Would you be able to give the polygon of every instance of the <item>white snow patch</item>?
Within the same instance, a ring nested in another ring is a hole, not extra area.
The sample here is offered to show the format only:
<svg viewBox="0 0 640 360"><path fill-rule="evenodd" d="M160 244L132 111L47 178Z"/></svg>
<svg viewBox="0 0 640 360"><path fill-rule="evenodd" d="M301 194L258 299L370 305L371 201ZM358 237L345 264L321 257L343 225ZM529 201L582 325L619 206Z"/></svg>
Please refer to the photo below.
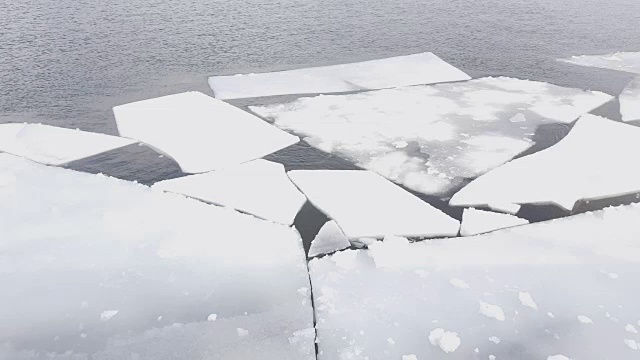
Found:
<svg viewBox="0 0 640 360"><path fill-rule="evenodd" d="M577 318L579 322L583 323L584 324L593 324L593 323L592 319L584 315L579 315Z"/></svg>
<svg viewBox="0 0 640 360"><path fill-rule="evenodd" d="M119 311L117 310L105 310L107 311L103 311L100 316L100 320L104 322L111 320L115 315L119 313Z"/></svg>
<svg viewBox="0 0 640 360"><path fill-rule="evenodd" d="M280 130L255 116L228 104L199 92L187 92L116 106L113 110L120 135L141 141L173 158L185 173L200 173L224 168L259 158L298 142L298 138Z"/></svg>
<svg viewBox="0 0 640 360"><path fill-rule="evenodd" d="M640 348L640 344L634 340L632 339L624 339L624 343L631 349L633 350L637 350Z"/></svg>
<svg viewBox="0 0 640 360"><path fill-rule="evenodd" d="M529 292L519 292L519 299L523 306L526 306L531 308L538 311L538 307L533 298Z"/></svg>
<svg viewBox="0 0 640 360"><path fill-rule="evenodd" d="M529 221L509 214L498 213L470 208L466 208L463 212L460 234L463 236L470 236L493 231L505 228L527 224L529 223Z"/></svg>
<svg viewBox="0 0 640 360"><path fill-rule="evenodd" d="M566 356L561 354L556 354L558 355L553 355L548 357L547 360L570 360L572 359Z"/></svg>
<svg viewBox="0 0 640 360"><path fill-rule="evenodd" d="M479 303L480 305L479 312L483 315L490 318L493 318L499 321L503 321L505 320L505 316L502 308L499 306L480 301Z"/></svg>
<svg viewBox="0 0 640 360"><path fill-rule="evenodd" d="M446 353L450 353L455 351L460 345L461 341L457 333L445 330L441 328L438 328L431 331L429 335L429 340L432 345L441 347L439 348Z"/></svg>
<svg viewBox="0 0 640 360"><path fill-rule="evenodd" d="M418 360L417 356L414 354L410 354L408 355L402 355L402 356L401 360Z"/></svg>
<svg viewBox="0 0 640 360"><path fill-rule="evenodd" d="M510 118L509 121L514 122L512 123L526 122L527 119L526 119L525 115L521 113L517 113L517 114Z"/></svg>
<svg viewBox="0 0 640 360"><path fill-rule="evenodd" d="M639 333L637 329L631 324L628 324L625 326L625 330L628 332L637 334Z"/></svg>
<svg viewBox="0 0 640 360"><path fill-rule="evenodd" d="M549 312L547 312L547 316L553 319L554 317L555 319L555 315L553 313Z"/></svg>
<svg viewBox="0 0 640 360"><path fill-rule="evenodd" d="M237 333L239 337L243 337L248 335L249 333L249 331L245 329L241 328L237 328Z"/></svg>
<svg viewBox="0 0 640 360"><path fill-rule="evenodd" d="M464 290L465 289L469 289L470 287L467 283L460 279L456 278L451 278L449 281L449 283L453 286Z"/></svg>
<svg viewBox="0 0 640 360"><path fill-rule="evenodd" d="M625 87L620 95L619 94L620 111L623 121L640 120L640 76L637 76Z"/></svg>
<svg viewBox="0 0 640 360"><path fill-rule="evenodd" d="M212 321L216 321L217 317L217 314L211 313L213 314L211 314L207 317L207 321L214 322Z"/></svg>
<svg viewBox="0 0 640 360"><path fill-rule="evenodd" d="M330 220L322 226L318 233L312 241L309 250L308 257L312 257L344 249L350 246L350 242L334 220Z"/></svg>
<svg viewBox="0 0 640 360"><path fill-rule="evenodd" d="M489 341L495 344L499 344L500 342L500 338L496 337L497 336L493 336L489 338Z"/></svg>

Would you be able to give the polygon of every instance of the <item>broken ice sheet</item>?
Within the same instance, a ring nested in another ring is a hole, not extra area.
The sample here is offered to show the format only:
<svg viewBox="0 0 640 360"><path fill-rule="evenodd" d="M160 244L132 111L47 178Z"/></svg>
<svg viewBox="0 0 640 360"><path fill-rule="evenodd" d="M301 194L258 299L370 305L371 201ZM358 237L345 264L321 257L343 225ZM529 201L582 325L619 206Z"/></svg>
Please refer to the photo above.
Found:
<svg viewBox="0 0 640 360"><path fill-rule="evenodd" d="M344 249L350 246L350 243L348 239L334 220L330 220L321 227L318 233L311 243L308 255L308 257L312 257L333 252Z"/></svg>
<svg viewBox="0 0 640 360"><path fill-rule="evenodd" d="M417 237L454 236L458 233L459 222L410 193L373 172L361 170L295 170L287 173L292 181L307 197L311 203L330 218L334 220L350 240L366 237L381 238L388 235L413 236Z"/></svg>
<svg viewBox="0 0 640 360"><path fill-rule="evenodd" d="M629 194L640 191L640 170L629 162L629 157L640 152L640 128L593 115L585 115L578 120L568 135L555 145L539 152L512 161L489 172L474 180L454 195L449 202L451 206L478 206L496 202L522 204L555 204L570 211L578 199L596 199Z"/></svg>
<svg viewBox="0 0 640 360"><path fill-rule="evenodd" d="M43 164L60 166L64 164L135 143L134 140L103 134L39 124L17 123L0 124L0 151L9 153L35 161Z"/></svg>
<svg viewBox="0 0 640 360"><path fill-rule="evenodd" d="M228 104L199 92L187 92L116 106L113 110L120 135L141 141L174 159L185 173L200 173L235 165L259 158L298 142L298 138L283 131L248 113Z"/></svg>
<svg viewBox="0 0 640 360"><path fill-rule="evenodd" d="M214 76L209 78L209 84L217 99L230 99L292 94L341 92L358 90L375 89L422 84L457 81L471 79L468 75L444 61L432 53L427 52L415 54L353 63L256 74L241 74L225 76Z"/></svg>
<svg viewBox="0 0 640 360"><path fill-rule="evenodd" d="M599 55L588 55L572 56L571 58L563 59L559 59L559 61L587 67L592 67L608 69L633 73L640 74L640 52L618 52L618 53Z"/></svg>
<svg viewBox="0 0 640 360"><path fill-rule="evenodd" d="M492 354L497 359L545 359L559 353L573 359L609 358L627 360L636 359L638 355L623 342L633 337L625 325L638 321L637 297L640 292L640 222L640 205L630 205L536 224L525 225L472 237L435 240L411 243L393 237L376 243L368 250L347 250L309 262L315 306L320 360L357 359L383 360L400 359L403 354L414 354L419 359L486 359ZM458 347L442 346L436 339L445 332L455 333L460 342ZM593 324L580 323L580 315L592 318ZM604 274L604 270L621 275L615 280ZM386 342L389 337L395 340L392 347ZM488 339L500 339L497 344Z"/></svg>
<svg viewBox="0 0 640 360"><path fill-rule="evenodd" d="M465 209L464 210L462 217L460 233L463 236L475 235L515 226L527 224L530 223L526 220L512 215L480 210L471 208Z"/></svg>
<svg viewBox="0 0 640 360"><path fill-rule="evenodd" d="M317 148L352 161L360 167L374 171L413 190L428 194L443 194L460 184L464 179L473 178L508 161L533 145L531 139L538 126L551 123L570 123L583 114L609 101L612 97L606 94L556 86L546 83L501 77L477 79L465 82L398 88L346 95L324 95L299 99L287 104L250 107L252 111L275 122L276 126L303 136L305 141ZM518 122L511 121L519 113Z"/></svg>
<svg viewBox="0 0 640 360"><path fill-rule="evenodd" d="M0 324L0 359L151 359L158 360L275 358L280 359L315 359L312 309L305 257L299 235L291 228L184 197L151 189L145 186L111 178L40 165L8 154L0 154L0 169L10 169L17 180L0 188L0 274ZM237 329L244 329L245 336L239 336Z"/></svg>
<svg viewBox="0 0 640 360"><path fill-rule="evenodd" d="M637 76L627 85L619 96L620 108L622 119L624 121L640 120L640 76Z"/></svg>
<svg viewBox="0 0 640 360"><path fill-rule="evenodd" d="M298 212L306 200L305 196L293 185L287 176L283 165L265 160L260 159L220 170L157 182L154 187L162 190L181 194L208 202L233 208L256 216L265 219L288 225L292 224Z"/></svg>

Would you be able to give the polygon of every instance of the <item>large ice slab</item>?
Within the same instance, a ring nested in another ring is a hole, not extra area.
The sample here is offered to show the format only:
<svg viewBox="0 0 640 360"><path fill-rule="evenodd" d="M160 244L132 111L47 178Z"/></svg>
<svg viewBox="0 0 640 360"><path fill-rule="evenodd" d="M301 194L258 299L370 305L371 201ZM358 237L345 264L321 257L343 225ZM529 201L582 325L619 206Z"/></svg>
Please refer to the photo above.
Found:
<svg viewBox="0 0 640 360"><path fill-rule="evenodd" d="M587 359L605 358L625 360L638 359L639 352L632 347L640 338L629 325L637 327L640 318L637 301L640 291L640 222L640 206L632 205L535 224L521 226L472 237L426 241L414 243L392 237L371 245L369 250L346 250L324 258L311 260L309 264L316 312L319 360L351 359L388 360L413 355L418 359Z"/></svg>
<svg viewBox="0 0 640 360"><path fill-rule="evenodd" d="M538 126L557 122L569 123L613 98L607 94L560 87L545 83L501 77L477 79L465 82L389 89L358 94L321 96L299 99L291 103L267 106L251 107L252 111L275 121L275 125L303 136L305 141L319 149L345 158L364 168L374 171L413 190L428 194L442 194L469 178L473 178L508 161L531 146L533 136Z"/></svg>
<svg viewBox="0 0 640 360"><path fill-rule="evenodd" d="M70 162L135 143L133 140L104 134L88 132L40 124L15 123L0 124L0 151L9 153L29 159L43 164L60 166Z"/></svg>
<svg viewBox="0 0 640 360"><path fill-rule="evenodd" d="M640 152L640 128L593 115L585 115L579 119L567 136L554 146L536 153L512 161L485 174L474 180L454 195L449 202L451 206L473 206L484 205L494 202L522 204L555 204L568 210L572 209L576 201L582 199L596 199L628 194L640 191L640 170L629 163L629 157Z"/></svg>
<svg viewBox="0 0 640 360"><path fill-rule="evenodd" d="M199 92L187 92L116 106L113 110L120 135L142 141L174 159L185 173L199 173L223 168L256 159L298 142L298 138L280 130L256 117L233 106Z"/></svg>
<svg viewBox="0 0 640 360"><path fill-rule="evenodd" d="M7 154L0 154L0 169L11 172L16 180L0 186L0 327L0 359L32 359L152 359L156 360L227 359L315 359L313 319L306 261L299 234L291 228L184 197L116 179L39 165Z"/></svg>
<svg viewBox="0 0 640 360"><path fill-rule="evenodd" d="M426 52L411 55L394 57L361 62L266 73L252 74L241 74L226 76L214 76L209 78L209 84L214 92L216 98L227 99L269 96L276 95L314 93L325 93L384 88L465 80L471 79L468 75L444 61L432 53Z"/></svg>
<svg viewBox="0 0 640 360"><path fill-rule="evenodd" d="M379 238L389 235L412 236L419 237L454 236L458 233L459 222L408 192L373 172L358 170L295 170L287 173L294 183L307 197L310 202L329 217L335 221L349 239L356 239L364 237L375 237Z"/></svg>
<svg viewBox="0 0 640 360"><path fill-rule="evenodd" d="M622 120L625 121L640 120L640 76L637 76L625 87L619 97L620 109Z"/></svg>
<svg viewBox="0 0 640 360"><path fill-rule="evenodd" d="M586 55L576 56L566 59L559 59L559 61L584 66L602 68L633 73L640 74L640 52L617 52L617 53L601 55Z"/></svg>
<svg viewBox="0 0 640 360"><path fill-rule="evenodd" d="M334 252L340 250L342 250L350 246L350 242L338 225L334 220L330 220L322 226L315 238L313 239L308 253L308 257L313 257Z"/></svg>
<svg viewBox="0 0 640 360"><path fill-rule="evenodd" d="M463 236L470 236L515 226L523 225L530 223L526 220L512 215L492 212L470 208L463 211L460 233Z"/></svg>
<svg viewBox="0 0 640 360"><path fill-rule="evenodd" d="M258 217L288 225L292 224L298 212L306 201L305 197L291 182L287 176L283 165L265 160L259 159L250 162L216 171L157 182L154 187L166 191L181 194L208 202L228 207L254 215Z"/></svg>

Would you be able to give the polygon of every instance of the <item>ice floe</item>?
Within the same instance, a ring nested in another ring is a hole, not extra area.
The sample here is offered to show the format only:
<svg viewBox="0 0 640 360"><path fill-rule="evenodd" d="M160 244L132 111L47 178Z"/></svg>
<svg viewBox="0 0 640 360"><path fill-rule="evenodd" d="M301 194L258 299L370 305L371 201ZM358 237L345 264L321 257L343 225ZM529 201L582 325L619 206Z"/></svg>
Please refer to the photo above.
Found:
<svg viewBox="0 0 640 360"><path fill-rule="evenodd" d="M312 257L333 252L344 249L350 246L350 243L348 239L334 220L331 220L323 225L316 236L312 241L309 251L308 256Z"/></svg>
<svg viewBox="0 0 640 360"><path fill-rule="evenodd" d="M602 68L633 73L640 74L640 52L618 52L618 53L599 55L584 55L576 56L566 59L559 59L559 61L584 66Z"/></svg>
<svg viewBox="0 0 640 360"><path fill-rule="evenodd" d="M593 115L585 115L579 119L568 135L557 144L547 149L512 161L489 172L472 181L451 198L450 206L476 206L496 202L521 204L532 203L541 204L552 203L570 211L578 199L595 199L623 195L640 191L640 169L629 164L629 157L640 152L640 128Z"/></svg>
<svg viewBox="0 0 640 360"><path fill-rule="evenodd" d="M398 359L407 354L413 354L419 359L445 358L444 349L456 350L445 355L447 359L487 359L491 354L497 359L519 358L544 359L576 359L589 358L636 359L638 354L634 349L636 335L625 330L624 324L635 324L638 319L637 295L640 291L637 275L640 271L640 205L634 204L545 222L510 228L472 237L434 240L410 243L396 241L395 262L388 259L390 251L347 250L309 262L316 312L319 359ZM350 254L350 269L344 270L332 259L345 252ZM602 268L622 275L615 281L602 280ZM451 278L460 279L471 286L464 291L449 284ZM456 333L449 345L441 342L447 332ZM590 324L580 323L579 315L592 320ZM377 267L379 255L384 257L384 267ZM396 344L388 346L386 338L393 338ZM604 315L609 311L614 321ZM418 271L430 274L424 278Z"/></svg>
<svg viewBox="0 0 640 360"><path fill-rule="evenodd" d="M640 120L640 76L637 76L627 85L619 96L620 108L622 119L624 121Z"/></svg>
<svg viewBox="0 0 640 360"><path fill-rule="evenodd" d="M283 131L250 114L224 102L213 98L199 92L187 92L116 106L113 110L120 135L141 141L174 159L183 171L189 173L200 173L235 165L259 158L298 142L298 138Z"/></svg>
<svg viewBox="0 0 640 360"><path fill-rule="evenodd" d="M9 153L35 161L43 164L60 166L70 162L135 143L134 140L103 134L39 124L17 123L0 124L0 151Z"/></svg>
<svg viewBox="0 0 640 360"><path fill-rule="evenodd" d="M298 212L306 201L305 197L291 182L287 176L283 165L265 160L259 159L242 164L211 172L162 181L154 184L154 187L162 190L181 194L208 202L228 207L254 215L258 217L288 225L292 224Z"/></svg>
<svg viewBox="0 0 640 360"><path fill-rule="evenodd" d="M288 172L289 177L300 190L306 195L310 202L329 217L335 221L349 239L368 237L380 238L390 235L425 237L446 236L454 236L458 233L459 222L410 193L373 172L361 170L296 170Z"/></svg>
<svg viewBox="0 0 640 360"><path fill-rule="evenodd" d="M257 97L289 94L326 93L385 88L466 80L471 79L468 75L429 52L353 63L256 74L241 74L225 76L214 76L209 78L209 84L214 92L216 98L227 99Z"/></svg>
<svg viewBox="0 0 640 360"><path fill-rule="evenodd" d="M310 294L310 287L305 258L299 234L292 228L184 197L113 178L40 165L8 154L0 154L0 169L10 169L18 181L0 188L0 272L1 299L0 304L0 358L13 360L40 359L156 359L315 359L313 317Z"/></svg>
<svg viewBox="0 0 640 360"><path fill-rule="evenodd" d="M480 210L470 208L463 211L460 233L463 236L475 235L493 231L509 227L521 225L530 223L526 220L513 215Z"/></svg>
<svg viewBox="0 0 640 360"><path fill-rule="evenodd" d="M553 123L570 123L580 116L612 99L611 95L551 85L547 83L500 77L476 79L464 82L388 89L348 95L325 95L303 98L284 104L249 107L256 113L275 122L276 126L303 136L306 142L323 151L335 154L353 162L359 166L376 172L411 189L427 194L442 194L469 178L473 178L508 161L533 145L532 138L538 126Z"/></svg>

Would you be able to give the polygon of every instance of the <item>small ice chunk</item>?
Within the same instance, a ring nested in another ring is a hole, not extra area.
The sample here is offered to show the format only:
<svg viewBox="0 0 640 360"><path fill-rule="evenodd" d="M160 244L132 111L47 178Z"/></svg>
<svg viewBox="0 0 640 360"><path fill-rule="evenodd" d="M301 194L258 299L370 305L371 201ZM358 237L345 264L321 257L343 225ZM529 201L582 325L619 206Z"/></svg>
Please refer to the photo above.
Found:
<svg viewBox="0 0 640 360"><path fill-rule="evenodd" d="M549 312L547 312L547 315L548 317L553 319L554 317L555 319L555 315L553 313Z"/></svg>
<svg viewBox="0 0 640 360"><path fill-rule="evenodd" d="M517 113L517 114L510 118L509 121L513 123L525 122L527 120L524 114L520 113Z"/></svg>
<svg viewBox="0 0 640 360"><path fill-rule="evenodd" d="M239 337L244 337L248 335L249 333L249 331L245 329L241 328L237 328L236 330Z"/></svg>
<svg viewBox="0 0 640 360"><path fill-rule="evenodd" d="M100 316L100 320L104 322L111 320L119 311L117 310L105 310L107 311L103 311Z"/></svg>
<svg viewBox="0 0 640 360"><path fill-rule="evenodd" d="M393 144L396 148L400 149L404 148L408 146L408 143L405 141L395 141L397 142L393 142Z"/></svg>
<svg viewBox="0 0 640 360"><path fill-rule="evenodd" d="M173 158L185 173L198 173L221 169L259 158L298 142L297 137L282 131L257 117L228 104L199 92L187 92L116 106L113 110L120 135L141 141Z"/></svg>
<svg viewBox="0 0 640 360"><path fill-rule="evenodd" d="M489 355L489 360L495 360L496 358L496 356L494 355Z"/></svg>
<svg viewBox="0 0 640 360"><path fill-rule="evenodd" d="M450 353L455 351L460 345L461 341L457 333L445 330L441 328L438 328L431 331L429 335L429 340L431 344L435 346L439 346L445 353Z"/></svg>
<svg viewBox="0 0 640 360"><path fill-rule="evenodd" d="M460 232L461 236L470 236L493 231L505 228L527 224L529 223L529 221L513 215L474 209L475 208L468 208L463 210L462 222Z"/></svg>
<svg viewBox="0 0 640 360"><path fill-rule="evenodd" d="M584 324L593 324L593 323L592 319L584 315L579 315L577 318L579 322L583 323Z"/></svg>
<svg viewBox="0 0 640 360"><path fill-rule="evenodd" d="M166 191L184 195L251 214L264 219L288 225L292 224L298 212L302 207L306 200L305 196L292 184L287 176L283 165L261 159L215 171L157 182L153 187Z"/></svg>
<svg viewBox="0 0 640 360"><path fill-rule="evenodd" d="M620 110L623 122L624 121L640 120L640 76L636 76L623 90L619 96Z"/></svg>
<svg viewBox="0 0 640 360"><path fill-rule="evenodd" d="M230 99L306 93L326 93L385 88L413 85L466 80L471 79L468 75L444 61L432 53L425 52L416 54L379 59L360 62L265 73L251 74L239 74L228 76L211 76L208 81L217 99Z"/></svg>
<svg viewBox="0 0 640 360"><path fill-rule="evenodd" d="M389 337L388 339L387 337L387 343L390 345L395 345L395 340L393 340L393 339Z"/></svg>
<svg viewBox="0 0 640 360"><path fill-rule="evenodd" d="M216 321L217 317L217 314L213 313L211 314L207 317L207 321L214 322L212 321Z"/></svg>
<svg viewBox="0 0 640 360"><path fill-rule="evenodd" d="M336 222L349 239L368 237L381 238L390 234L401 236L431 237L440 236L456 236L459 226L458 221L373 172L356 170L296 170L287 173L295 185L306 195L310 202ZM374 198L376 206L372 206Z"/></svg>
<svg viewBox="0 0 640 360"><path fill-rule="evenodd" d="M489 202L488 207L492 210L509 214L514 215L520 210L521 206L517 204L507 203L490 203Z"/></svg>
<svg viewBox="0 0 640 360"><path fill-rule="evenodd" d="M44 164L60 166L70 162L88 157L135 143L134 140L103 134L39 124L15 123L0 124L0 151L8 153Z"/></svg>
<svg viewBox="0 0 640 360"><path fill-rule="evenodd" d="M617 52L619 53L600 55L586 55L576 56L566 59L559 59L559 61L581 66L601 68L640 74L640 52Z"/></svg>
<svg viewBox="0 0 640 360"><path fill-rule="evenodd" d="M633 350L637 350L640 348L640 344L634 340L632 339L624 339L624 343L631 349Z"/></svg>
<svg viewBox="0 0 640 360"><path fill-rule="evenodd" d="M450 284L455 287L465 290L465 289L469 289L470 287L466 282L458 278L451 278L449 281Z"/></svg>
<svg viewBox="0 0 640 360"><path fill-rule="evenodd" d="M631 324L627 324L625 327L625 330L628 332L632 333L637 334L639 333L637 329Z"/></svg>
<svg viewBox="0 0 640 360"><path fill-rule="evenodd" d="M499 321L504 321L505 319L505 315L502 308L499 306L480 301L479 303L480 305L479 311L481 314L487 316L485 317L493 318Z"/></svg>
<svg viewBox="0 0 640 360"><path fill-rule="evenodd" d="M340 228L334 220L330 220L322 226L318 233L311 243L308 255L308 257L312 257L333 252L344 249L350 246L350 242L349 241Z"/></svg>
<svg viewBox="0 0 640 360"><path fill-rule="evenodd" d="M408 355L402 355L402 356L401 360L418 360L416 355L414 354L410 354Z"/></svg>
<svg viewBox="0 0 640 360"><path fill-rule="evenodd" d="M571 360L570 358L566 356L561 354L556 354L558 355L553 355L548 357L547 360Z"/></svg>
<svg viewBox="0 0 640 360"><path fill-rule="evenodd" d="M519 292L519 299L523 306L526 306L531 308L538 311L538 307L534 300L529 292Z"/></svg>
<svg viewBox="0 0 640 360"><path fill-rule="evenodd" d="M499 344L500 342L500 338L496 337L497 336L493 336L489 338L489 341L495 344Z"/></svg>

